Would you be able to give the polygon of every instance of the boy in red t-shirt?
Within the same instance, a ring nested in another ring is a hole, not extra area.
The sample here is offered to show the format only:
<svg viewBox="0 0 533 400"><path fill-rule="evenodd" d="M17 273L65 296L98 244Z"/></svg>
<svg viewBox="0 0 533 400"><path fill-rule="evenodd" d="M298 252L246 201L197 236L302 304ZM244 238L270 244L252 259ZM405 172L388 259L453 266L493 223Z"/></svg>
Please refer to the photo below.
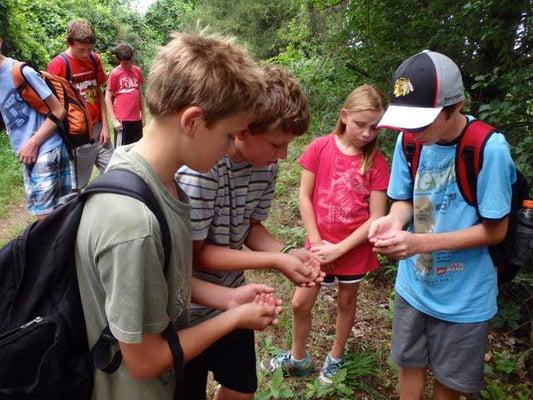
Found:
<svg viewBox="0 0 533 400"><path fill-rule="evenodd" d="M95 31L88 21L81 19L71 21L67 26L66 42L68 46L67 50L52 59L48 66L48 72L69 80L78 90L85 99L87 108L94 124L93 137L94 142L77 148L75 153L76 159L76 164L73 189L82 189L87 186L95 164L101 173L105 170L113 152L113 147L110 143L107 122L102 120L105 115L105 107L104 96L100 88L106 81L106 76L99 57L92 49L96 41Z"/></svg>
<svg viewBox="0 0 533 400"><path fill-rule="evenodd" d="M134 53L132 47L127 44L121 43L115 49L115 55L120 64L109 74L105 99L107 111L112 121L115 131L115 147L130 144L139 140L142 136L142 131L144 123L143 104L141 86L144 81L140 68L133 64L132 60Z"/></svg>

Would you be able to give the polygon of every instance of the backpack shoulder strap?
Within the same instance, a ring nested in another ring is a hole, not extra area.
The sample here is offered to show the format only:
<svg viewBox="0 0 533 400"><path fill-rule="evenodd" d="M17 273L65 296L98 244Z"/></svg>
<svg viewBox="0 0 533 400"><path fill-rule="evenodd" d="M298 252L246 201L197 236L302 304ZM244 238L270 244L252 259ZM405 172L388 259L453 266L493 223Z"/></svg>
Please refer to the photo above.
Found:
<svg viewBox="0 0 533 400"><path fill-rule="evenodd" d="M98 66L97 57L95 53L91 51L88 57L92 64L94 69L95 75L96 77L98 70Z"/></svg>
<svg viewBox="0 0 533 400"><path fill-rule="evenodd" d="M164 273L167 273L170 258L171 242L169 228L166 219L152 190L142 178L131 170L123 169L113 169L103 174L97 178L79 195L82 199L86 199L89 195L97 193L112 193L130 196L137 199L145 204L154 214L159 222L162 238L162 243L164 251ZM107 325L101 333L99 338L91 350L91 355L94 367L107 373L113 373L118 369L122 361L122 354L118 350L110 360L109 348L117 341Z"/></svg>
<svg viewBox="0 0 533 400"><path fill-rule="evenodd" d="M26 64L22 62L18 61L13 64L12 71L12 77L15 88L20 92L28 83L22 71L23 68Z"/></svg>
<svg viewBox="0 0 533 400"><path fill-rule="evenodd" d="M411 133L404 131L402 133L402 147L409 169L412 181L414 183L417 171L421 153L422 146L416 141Z"/></svg>
<svg viewBox="0 0 533 400"><path fill-rule="evenodd" d="M156 217L160 226L162 238L162 243L164 251L164 273L166 274L170 258L171 242L169 227L165 217L151 189L144 180L131 170L123 169L112 169L94 180L79 196L86 197L95 193L114 193L129 196L137 199L145 204Z"/></svg>
<svg viewBox="0 0 533 400"><path fill-rule="evenodd" d="M15 88L21 97L27 105L43 115L48 116L50 113L50 109L46 101L42 99L37 91L31 83L26 77L23 69L30 67L34 69L48 85L41 72L39 72L37 68L23 62L18 61L13 64L12 71L12 77Z"/></svg>
<svg viewBox="0 0 533 400"><path fill-rule="evenodd" d="M483 163L483 154L485 145L490 136L496 129L480 120L469 121L458 141L456 151L455 168L457 183L460 191L466 202L477 209L477 178Z"/></svg>
<svg viewBox="0 0 533 400"><path fill-rule="evenodd" d="M59 56L63 61L64 63L66 68L66 72L65 79L70 82L71 80L71 73L70 62L69 62L67 54L65 52L61 52L59 55Z"/></svg>

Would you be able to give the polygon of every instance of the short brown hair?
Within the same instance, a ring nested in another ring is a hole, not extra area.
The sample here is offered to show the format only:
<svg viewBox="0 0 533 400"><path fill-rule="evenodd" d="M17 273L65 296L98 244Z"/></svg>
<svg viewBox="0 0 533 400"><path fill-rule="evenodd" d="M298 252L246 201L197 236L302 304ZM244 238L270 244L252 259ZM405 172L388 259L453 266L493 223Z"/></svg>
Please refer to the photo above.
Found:
<svg viewBox="0 0 533 400"><path fill-rule="evenodd" d="M266 84L266 90L262 100L262 104L255 119L250 125L250 132L253 134L259 134L264 133L272 128L278 128L285 132L298 136L302 135L307 131L310 121L310 117L307 99L303 92L297 79L285 69L278 66L270 65L265 65L264 69Z"/></svg>
<svg viewBox="0 0 533 400"><path fill-rule="evenodd" d="M131 61L133 57L134 53L133 49L129 44L125 43L119 43L114 49L114 54L118 61Z"/></svg>
<svg viewBox="0 0 533 400"><path fill-rule="evenodd" d="M67 43L71 44L75 42L79 42L89 44L95 44L96 40L96 37L94 29L90 23L86 20L82 19L78 19L70 21L67 27L66 38Z"/></svg>
<svg viewBox="0 0 533 400"><path fill-rule="evenodd" d="M156 117L166 116L194 105L201 107L203 111L203 118L208 126L219 120L240 112L255 111L256 105L264 90L263 74L244 49L236 45L233 39L204 33L173 33L171 42L159 49L150 69L146 99L147 105L151 114Z"/></svg>

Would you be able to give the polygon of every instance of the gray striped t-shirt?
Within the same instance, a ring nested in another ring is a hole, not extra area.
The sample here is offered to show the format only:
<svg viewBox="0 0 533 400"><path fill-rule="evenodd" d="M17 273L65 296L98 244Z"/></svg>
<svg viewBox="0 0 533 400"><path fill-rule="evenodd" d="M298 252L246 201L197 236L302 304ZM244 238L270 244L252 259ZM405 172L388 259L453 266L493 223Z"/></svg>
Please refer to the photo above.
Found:
<svg viewBox="0 0 533 400"><path fill-rule="evenodd" d="M242 249L250 228L250 223L252 219L261 221L266 219L274 194L277 171L277 164L256 168L246 162L235 163L226 156L213 167L210 172L202 174L187 167L180 168L176 175L177 182L190 199L192 230L192 239L235 249ZM237 287L244 284L244 275L242 271L229 272L203 271L194 270L194 275L201 279L228 287ZM191 323L197 323L214 316L217 312L198 305L192 304ZM242 269L247 268L243 264Z"/></svg>

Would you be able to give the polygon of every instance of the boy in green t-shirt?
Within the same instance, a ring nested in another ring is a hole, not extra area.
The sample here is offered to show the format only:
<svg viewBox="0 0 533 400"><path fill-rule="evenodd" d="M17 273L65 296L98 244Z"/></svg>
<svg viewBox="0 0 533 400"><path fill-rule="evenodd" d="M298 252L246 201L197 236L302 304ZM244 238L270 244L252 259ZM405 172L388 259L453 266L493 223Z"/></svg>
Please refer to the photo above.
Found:
<svg viewBox="0 0 533 400"><path fill-rule="evenodd" d="M163 248L157 219L142 202L115 194L95 194L87 201L80 224L76 246L76 265L86 324L89 346L94 345L104 327L108 324L122 351L123 363L113 375L96 370L93 399L171 399L174 391L173 360L169 346L161 333L171 321L175 324L186 362L200 353L216 340L237 328L262 329L275 322L280 308L270 289L263 285L249 285L233 290L191 278L192 244L190 229L188 198L174 182L174 172L184 165L207 172L226 152L235 135L248 127L264 88L263 75L247 54L230 40L213 36L179 33L158 52L151 68L147 93L147 106L153 118L144 137L138 143L118 148L108 168L127 168L133 170L147 182L159 202L168 223L173 246L167 273L163 274ZM187 329L191 296L193 301L226 310L219 316Z"/></svg>

